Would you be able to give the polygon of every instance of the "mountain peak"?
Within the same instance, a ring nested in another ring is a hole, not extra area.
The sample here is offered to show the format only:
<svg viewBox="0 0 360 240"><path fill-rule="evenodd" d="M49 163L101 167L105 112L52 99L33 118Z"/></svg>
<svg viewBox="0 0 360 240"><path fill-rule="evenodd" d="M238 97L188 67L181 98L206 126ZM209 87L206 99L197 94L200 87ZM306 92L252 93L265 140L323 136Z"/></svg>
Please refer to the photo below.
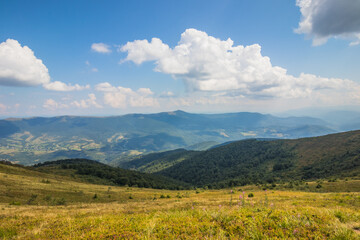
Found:
<svg viewBox="0 0 360 240"><path fill-rule="evenodd" d="M170 115L174 115L185 114L189 114L186 112L181 110L178 110L174 111L166 112Z"/></svg>

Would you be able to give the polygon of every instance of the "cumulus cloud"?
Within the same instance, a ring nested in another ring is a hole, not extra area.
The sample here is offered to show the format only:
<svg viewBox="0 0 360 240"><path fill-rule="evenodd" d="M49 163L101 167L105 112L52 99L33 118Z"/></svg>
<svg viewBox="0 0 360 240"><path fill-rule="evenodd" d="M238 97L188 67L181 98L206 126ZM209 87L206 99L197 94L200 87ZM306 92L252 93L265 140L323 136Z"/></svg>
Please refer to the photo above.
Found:
<svg viewBox="0 0 360 240"><path fill-rule="evenodd" d="M239 45L235 47L233 42L230 38L224 41L208 35L204 32L193 29L188 29L181 34L181 38L177 46L171 48L159 39L153 38L150 43L146 40L137 40L126 44L120 48L120 51L127 52L127 58L123 61L131 61L137 64L140 64L146 61L154 61L156 65L155 70L166 74L171 74L173 77L183 79L186 85L190 91L202 91L207 92L218 91L224 91L228 94L259 98L267 97L294 98L302 98L307 97L317 92L330 90L339 91L360 91L359 84L352 81L334 78L324 78L309 74L302 73L297 77L288 74L286 69L271 64L270 58L261 54L261 46L257 44L246 46Z"/></svg>
<svg viewBox="0 0 360 240"><path fill-rule="evenodd" d="M125 88L120 86L116 87L107 82L96 85L95 90L102 92L104 92L104 103L114 108L127 108L128 106L135 107L155 107L159 105L159 104L156 98L152 97L153 93L149 88L140 88L136 91L129 88Z"/></svg>
<svg viewBox="0 0 360 240"><path fill-rule="evenodd" d="M47 99L44 103L43 106L45 109L53 111L59 109L67 108L70 107L66 104L61 103L54 101L56 100L51 99Z"/></svg>
<svg viewBox="0 0 360 240"><path fill-rule="evenodd" d="M313 45L320 45L326 43L329 38L334 37L338 37L351 39L353 41L350 45L355 45L360 43L360 0L297 0L296 5L299 6L302 16L298 29L294 30L298 33L303 33L313 38Z"/></svg>
<svg viewBox="0 0 360 240"><path fill-rule="evenodd" d="M61 91L68 91L88 89L89 85L84 86L67 84L59 81L51 82L47 67L43 64L42 60L36 58L33 51L27 46L22 47L17 40L9 39L4 42L0 43L0 85L9 86L33 86L42 85L46 90Z"/></svg>
<svg viewBox="0 0 360 240"><path fill-rule="evenodd" d="M47 83L43 85L44 88L48 90L57 91L73 91L78 90L76 91L87 89L91 88L90 87L89 85L83 86L81 86L78 84L73 85L64 83L59 81L55 81L53 82Z"/></svg>
<svg viewBox="0 0 360 240"><path fill-rule="evenodd" d="M12 39L8 39L4 42L0 43L0 85L9 86L33 86L50 83L50 78L47 67L43 64L42 60L36 58L33 51L27 46L22 47L18 41Z"/></svg>
<svg viewBox="0 0 360 240"><path fill-rule="evenodd" d="M109 45L102 43L93 43L91 46L91 50L95 52L102 53L111 53L111 50Z"/></svg>
<svg viewBox="0 0 360 240"><path fill-rule="evenodd" d="M87 96L90 98L83 100L85 99L78 101L74 101L70 104L72 105L79 108L88 108L93 106L97 108L102 108L102 106L101 105L97 103L95 94L92 93Z"/></svg>

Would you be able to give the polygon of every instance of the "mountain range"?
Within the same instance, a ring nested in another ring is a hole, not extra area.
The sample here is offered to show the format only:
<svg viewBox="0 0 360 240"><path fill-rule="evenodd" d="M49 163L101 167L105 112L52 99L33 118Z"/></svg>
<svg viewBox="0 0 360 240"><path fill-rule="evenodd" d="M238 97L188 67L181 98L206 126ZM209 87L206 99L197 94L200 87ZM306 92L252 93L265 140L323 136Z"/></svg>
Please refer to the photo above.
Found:
<svg viewBox="0 0 360 240"><path fill-rule="evenodd" d="M137 156L148 153L183 148L191 150L204 150L225 142L251 138L290 139L317 136L338 132L337 127L319 118L303 117L278 117L268 114L244 112L220 114L196 114L178 111L153 114L130 114L121 116L103 117L83 117L73 116L18 118L11 118L0 120L0 159L11 161L27 165L52 160L68 158L87 158L114 165L131 160Z"/></svg>
<svg viewBox="0 0 360 240"><path fill-rule="evenodd" d="M36 175L40 172L56 176L60 175L83 182L119 186L170 189L191 189L195 187L210 188L223 188L255 184L267 188L273 188L279 185L288 188L299 187L306 190L306 182L312 182L317 181L320 185L316 188L321 188L321 184L325 179L329 182L351 180L352 189L359 189L358 180L360 180L360 130L340 133L317 137L294 139L279 139L275 140L261 139L250 139L231 142L202 151L179 149L155 153L139 156L135 159L127 162L121 162L119 167L110 166L96 161L84 159L68 159L44 162L29 166L16 165L7 161L0 161L0 169L3 165L16 166L21 173L23 169L31 170L30 175ZM13 168L8 168L8 173Z"/></svg>

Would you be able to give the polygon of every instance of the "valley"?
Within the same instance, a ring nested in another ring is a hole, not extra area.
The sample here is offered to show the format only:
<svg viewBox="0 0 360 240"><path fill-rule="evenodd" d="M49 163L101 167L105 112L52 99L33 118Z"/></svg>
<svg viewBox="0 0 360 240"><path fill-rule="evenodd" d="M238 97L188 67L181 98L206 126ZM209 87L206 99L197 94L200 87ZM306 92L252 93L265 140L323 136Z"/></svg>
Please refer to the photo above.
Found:
<svg viewBox="0 0 360 240"><path fill-rule="evenodd" d="M6 160L28 165L51 160L57 160L67 158L86 158L96 160L113 165L130 160L137 155L180 148L185 148L193 150L205 150L211 147L225 142L253 138L288 139L323 135L338 132L336 126L321 119L306 117L291 117L281 118L269 114L251 113L247 112L220 114L196 114L179 111L150 114L132 114L110 117L87 117L65 116L46 118L42 117L24 118L11 118L0 121L0 159Z"/></svg>

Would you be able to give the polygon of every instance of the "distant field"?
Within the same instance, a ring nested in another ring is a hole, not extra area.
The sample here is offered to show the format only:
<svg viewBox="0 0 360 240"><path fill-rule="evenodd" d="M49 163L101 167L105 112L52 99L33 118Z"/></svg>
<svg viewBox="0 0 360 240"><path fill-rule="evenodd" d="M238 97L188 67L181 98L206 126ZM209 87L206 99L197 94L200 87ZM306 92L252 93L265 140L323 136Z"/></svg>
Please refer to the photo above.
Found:
<svg viewBox="0 0 360 240"><path fill-rule="evenodd" d="M339 192L327 193L273 190L263 191L257 186L221 190L208 190L202 189L182 191L159 190L88 184L76 176L60 176L37 172L12 166L0 165L0 239L7 239L268 239L360 239L360 204L359 181L349 180L339 180L335 182L322 182L322 191L338 186L349 192ZM308 183L309 188L315 191L318 183ZM248 197L251 192L255 197Z"/></svg>

